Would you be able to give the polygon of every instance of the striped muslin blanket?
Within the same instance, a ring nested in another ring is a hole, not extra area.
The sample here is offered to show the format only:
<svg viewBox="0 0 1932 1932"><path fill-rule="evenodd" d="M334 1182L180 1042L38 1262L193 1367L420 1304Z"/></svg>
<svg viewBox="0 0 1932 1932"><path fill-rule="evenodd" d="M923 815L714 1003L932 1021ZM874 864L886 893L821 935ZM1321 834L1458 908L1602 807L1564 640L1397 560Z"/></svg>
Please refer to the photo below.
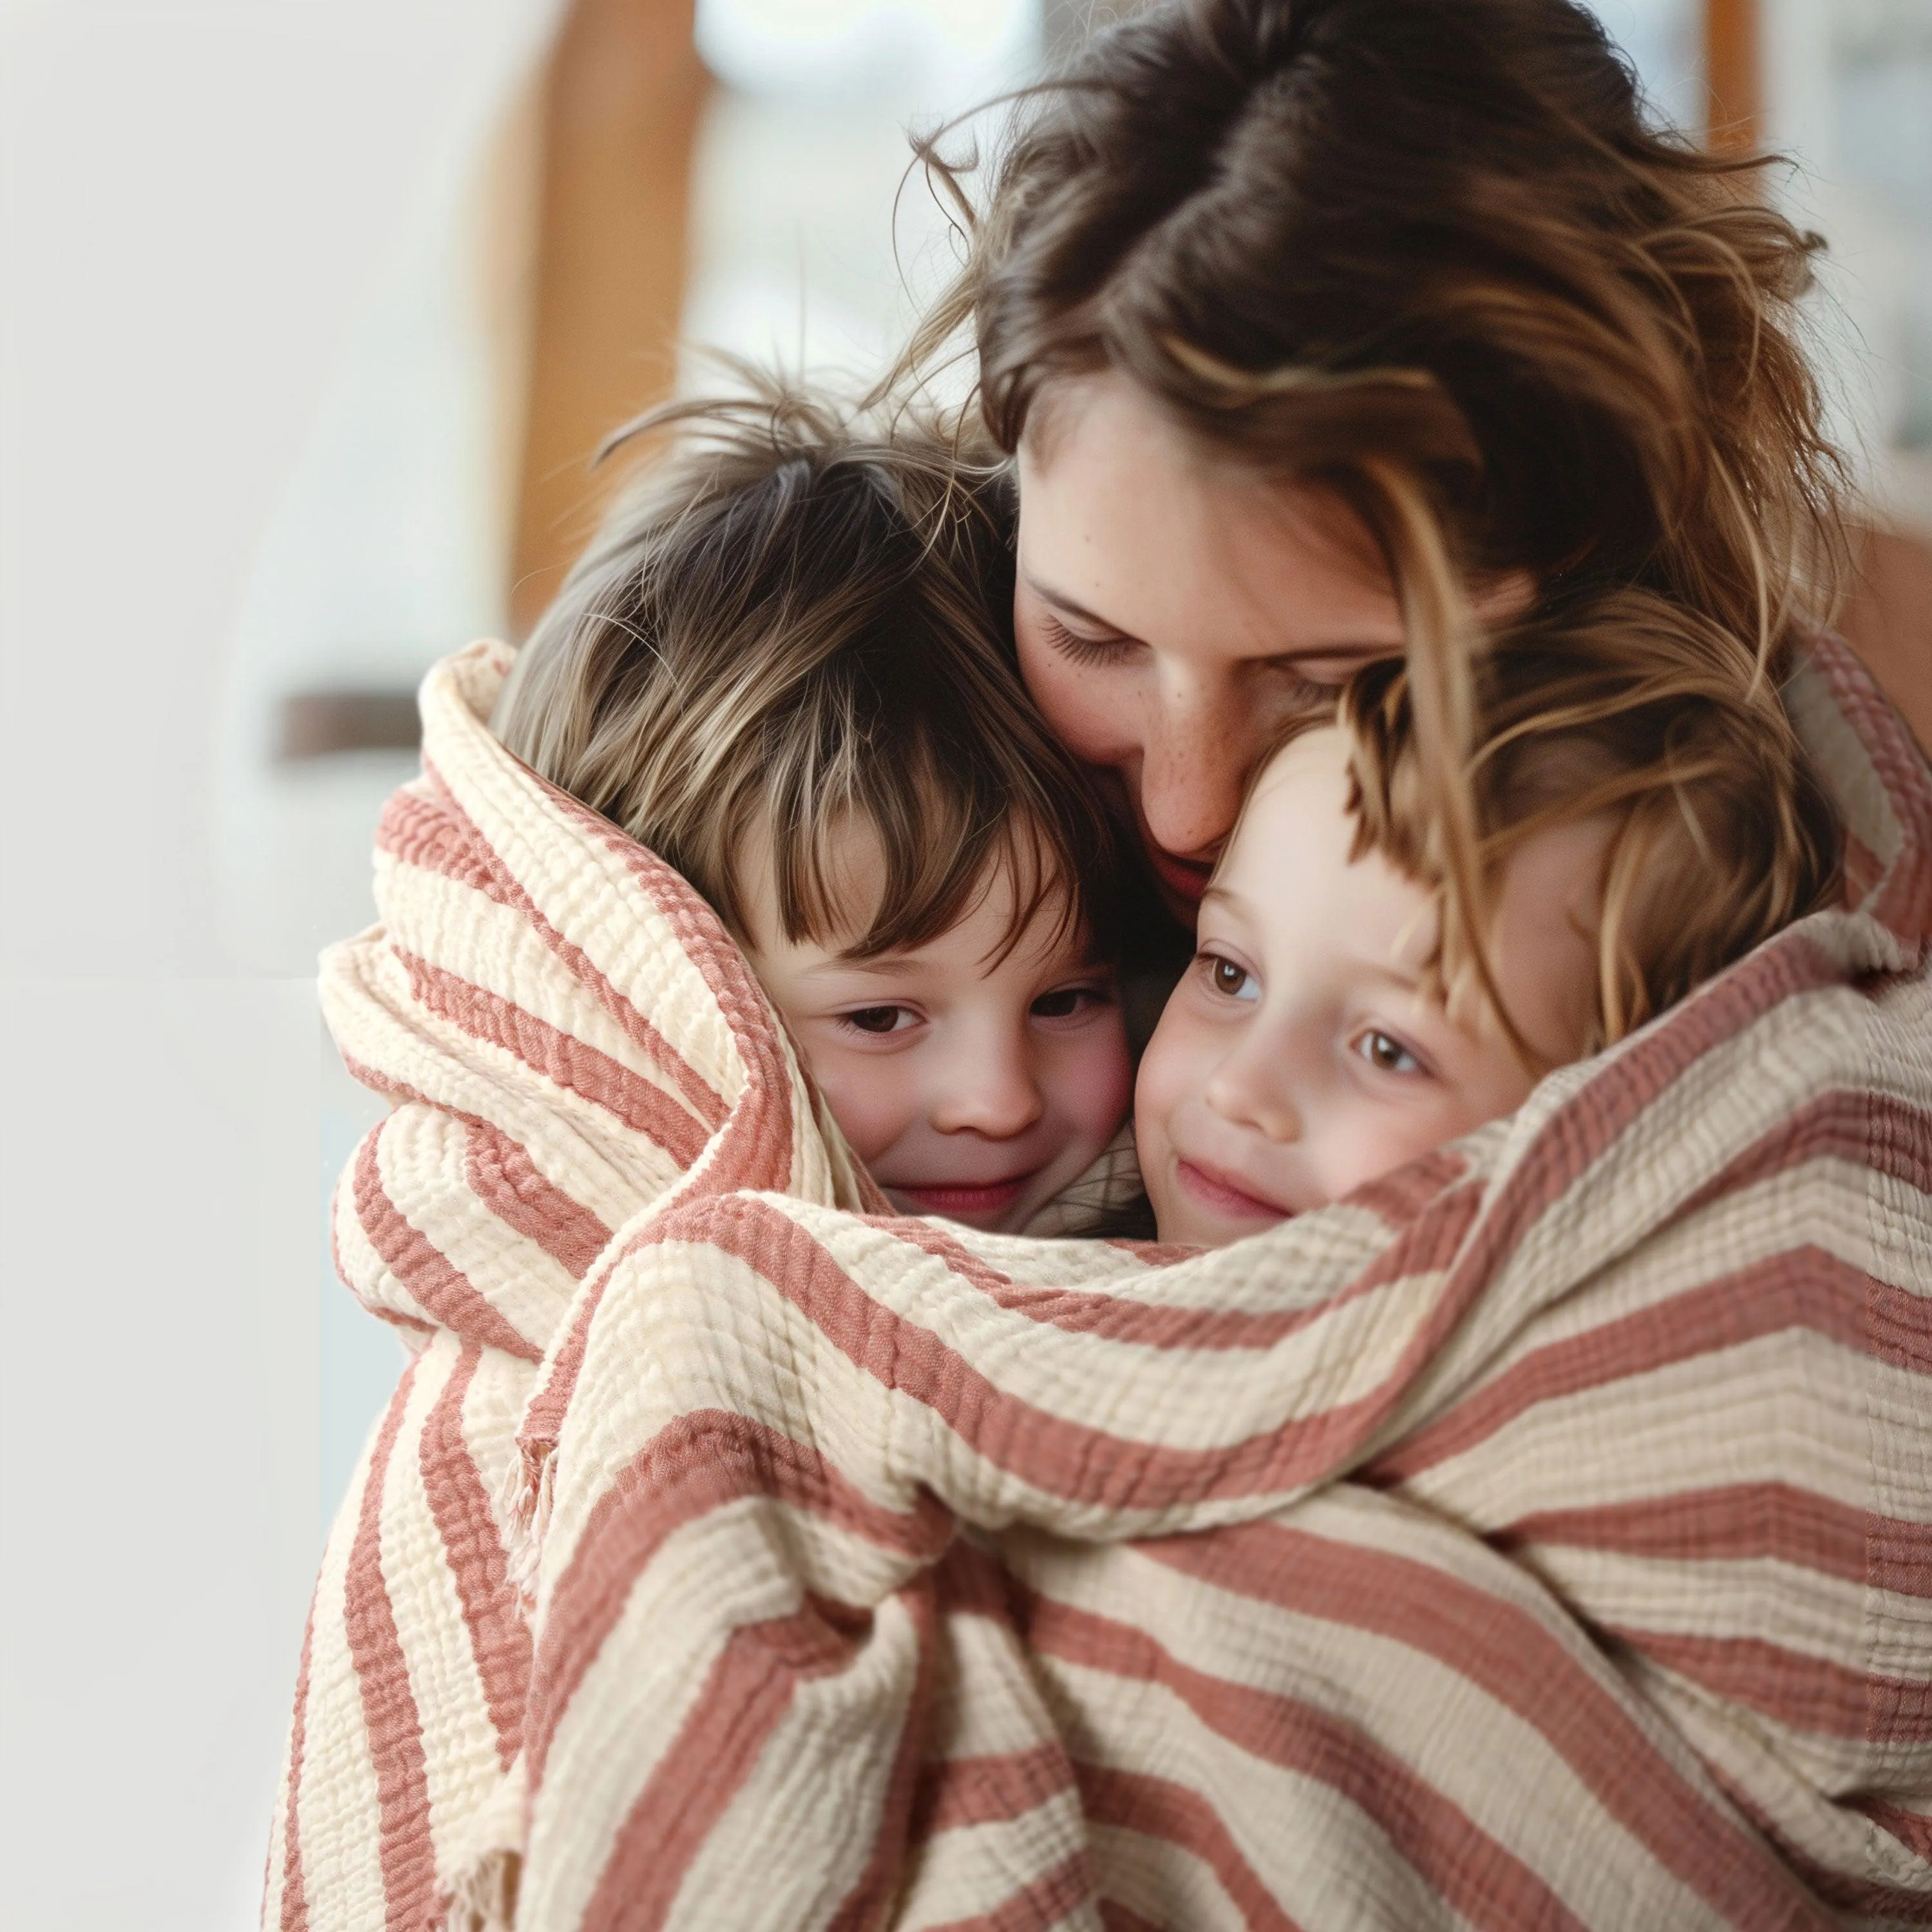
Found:
<svg viewBox="0 0 1932 1932"><path fill-rule="evenodd" d="M285 1928L1777 1928L1932 1923L1932 782L1904 728L1840 645L1821 639L1790 690L1792 712L1840 795L1850 830L1849 907L1792 927L1617 1048L1547 1078L1521 1112L1340 1204L1218 1252L994 1236L888 1214L830 1127L745 963L704 903L663 863L517 764L486 728L508 653L480 645L441 664L424 686L424 770L387 808L376 855L381 925L325 957L326 1015L351 1068L394 1102L343 1177L333 1223L341 1274L411 1356L337 1519L314 1598L268 1865L266 1922Z"/></svg>

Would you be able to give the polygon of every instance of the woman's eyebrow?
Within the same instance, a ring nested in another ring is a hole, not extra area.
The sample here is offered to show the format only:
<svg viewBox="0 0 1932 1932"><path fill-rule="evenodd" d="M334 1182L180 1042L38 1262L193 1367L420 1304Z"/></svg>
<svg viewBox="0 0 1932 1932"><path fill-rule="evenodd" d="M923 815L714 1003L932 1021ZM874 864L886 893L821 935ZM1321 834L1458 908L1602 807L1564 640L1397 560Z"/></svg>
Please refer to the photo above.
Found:
<svg viewBox="0 0 1932 1932"><path fill-rule="evenodd" d="M1064 614L1124 638L1129 635L1111 620L1088 608L1075 599L1052 588L1029 573L1024 573L1024 582L1036 596Z"/></svg>

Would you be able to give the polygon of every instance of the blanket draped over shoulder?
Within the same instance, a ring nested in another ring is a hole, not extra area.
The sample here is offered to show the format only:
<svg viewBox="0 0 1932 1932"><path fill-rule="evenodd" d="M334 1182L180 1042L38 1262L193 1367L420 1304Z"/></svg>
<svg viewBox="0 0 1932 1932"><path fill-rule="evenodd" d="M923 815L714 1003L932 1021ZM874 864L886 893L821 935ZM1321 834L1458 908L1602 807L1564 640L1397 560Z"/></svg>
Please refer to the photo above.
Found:
<svg viewBox="0 0 1932 1932"><path fill-rule="evenodd" d="M705 904L662 862L527 771L486 729L508 654L480 645L439 665L424 686L424 770L389 806L378 838L380 926L325 958L326 1012L351 1069L394 1103L344 1174L333 1221L340 1272L412 1357L344 1501L316 1586L268 1862L266 1922L283 1928L1772 1928L1932 1923L1932 784L1904 728L1840 645L1820 639L1788 696L1850 826L1848 906L1793 926L1612 1052L1547 1078L1521 1112L1332 1207L1219 1252L1000 1237L888 1214L827 1123L747 967Z"/></svg>

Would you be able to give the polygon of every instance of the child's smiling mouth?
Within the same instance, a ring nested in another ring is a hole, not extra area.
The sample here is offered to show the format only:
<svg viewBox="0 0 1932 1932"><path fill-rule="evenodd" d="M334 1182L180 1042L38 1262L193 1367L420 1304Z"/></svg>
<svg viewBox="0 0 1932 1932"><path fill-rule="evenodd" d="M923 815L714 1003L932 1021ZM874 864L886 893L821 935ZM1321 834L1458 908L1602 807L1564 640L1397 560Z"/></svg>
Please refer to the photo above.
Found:
<svg viewBox="0 0 1932 1932"><path fill-rule="evenodd" d="M1205 1205L1222 1214L1243 1218L1276 1221L1288 1217L1293 1210L1251 1192L1231 1175L1184 1157L1177 1157L1176 1170L1182 1186Z"/></svg>
<svg viewBox="0 0 1932 1932"><path fill-rule="evenodd" d="M915 1211L961 1218L1002 1215L1011 1209L1037 1174L1036 1168L994 1181L976 1184L935 1182L928 1184L884 1183L888 1192L913 1204Z"/></svg>

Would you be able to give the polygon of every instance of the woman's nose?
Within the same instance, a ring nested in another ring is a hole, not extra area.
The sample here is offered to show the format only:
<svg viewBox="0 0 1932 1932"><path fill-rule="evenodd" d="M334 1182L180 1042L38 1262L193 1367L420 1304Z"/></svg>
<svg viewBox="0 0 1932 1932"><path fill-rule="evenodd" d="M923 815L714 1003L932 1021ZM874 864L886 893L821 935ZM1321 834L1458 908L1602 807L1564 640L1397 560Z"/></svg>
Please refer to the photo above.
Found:
<svg viewBox="0 0 1932 1932"><path fill-rule="evenodd" d="M1270 1141L1286 1144L1301 1138L1304 1122L1295 1101L1287 1052L1256 1041L1252 1046L1246 1042L1232 1049L1216 1068L1204 1090L1208 1107L1232 1124L1258 1131Z"/></svg>
<svg viewBox="0 0 1932 1932"><path fill-rule="evenodd" d="M1022 1133L1040 1118L1046 1106L1030 1056L1022 1042L964 1034L939 1069L930 1113L933 1126L940 1132L975 1132L990 1138L1006 1139Z"/></svg>
<svg viewBox="0 0 1932 1932"><path fill-rule="evenodd" d="M1180 856L1208 856L1227 838L1238 813L1248 770L1258 748L1259 724L1247 709L1237 704L1232 683L1191 674L1161 682L1154 695L1154 712L1146 724L1141 772L1141 812L1149 834L1162 848Z"/></svg>

